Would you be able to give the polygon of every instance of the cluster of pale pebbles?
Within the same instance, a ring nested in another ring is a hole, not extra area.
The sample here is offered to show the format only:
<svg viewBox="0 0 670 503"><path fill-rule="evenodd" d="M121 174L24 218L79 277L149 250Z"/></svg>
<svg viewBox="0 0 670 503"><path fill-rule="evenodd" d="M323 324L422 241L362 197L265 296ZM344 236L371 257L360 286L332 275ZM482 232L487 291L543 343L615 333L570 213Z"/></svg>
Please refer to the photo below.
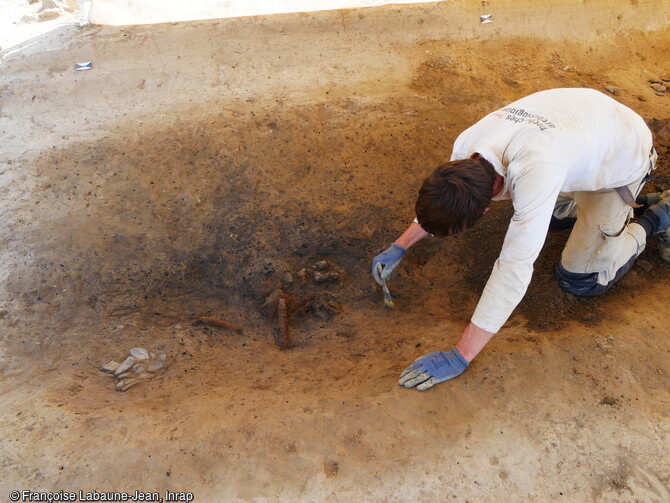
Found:
<svg viewBox="0 0 670 503"><path fill-rule="evenodd" d="M124 392L136 385L153 378L157 373L165 368L165 362L167 355L163 353L158 355L143 348L136 347L131 349L128 357L121 363L112 360L105 363L99 369L117 380L116 387L116 391Z"/></svg>

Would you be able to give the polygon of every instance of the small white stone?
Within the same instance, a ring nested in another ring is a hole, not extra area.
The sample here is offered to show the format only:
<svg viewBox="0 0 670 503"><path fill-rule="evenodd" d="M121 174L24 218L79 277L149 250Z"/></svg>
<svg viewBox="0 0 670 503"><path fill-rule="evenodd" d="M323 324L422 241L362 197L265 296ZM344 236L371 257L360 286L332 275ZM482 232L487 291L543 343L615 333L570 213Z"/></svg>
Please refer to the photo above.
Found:
<svg viewBox="0 0 670 503"><path fill-rule="evenodd" d="M135 363L135 359L133 356L129 356L114 372L117 376L131 369L131 368Z"/></svg>
<svg viewBox="0 0 670 503"><path fill-rule="evenodd" d="M58 17L62 14L62 10L55 8L57 9L46 9L39 11L37 15L39 20L41 21L45 20L54 19Z"/></svg>
<svg viewBox="0 0 670 503"><path fill-rule="evenodd" d="M162 362L158 361L153 361L155 362L151 362L147 365L146 370L148 372L155 372L163 368L164 368L164 366Z"/></svg>
<svg viewBox="0 0 670 503"><path fill-rule="evenodd" d="M138 384L142 382L142 379L134 378L130 378L132 379L124 379L118 382L116 386L116 390L119 391L125 391Z"/></svg>
<svg viewBox="0 0 670 503"><path fill-rule="evenodd" d="M60 8L59 2L57 2L54 0L42 0L41 7L40 11L41 10L48 9L55 9Z"/></svg>
<svg viewBox="0 0 670 503"><path fill-rule="evenodd" d="M165 353L161 353L163 354L158 355L157 360L162 360L160 361L166 360L167 356Z"/></svg>
<svg viewBox="0 0 670 503"><path fill-rule="evenodd" d="M605 85L604 88L606 91L613 95L617 95L616 96L620 95L620 91L618 87L610 85Z"/></svg>
<svg viewBox="0 0 670 503"><path fill-rule="evenodd" d="M100 367L100 370L104 372L112 374L115 373L118 368L120 364L117 362L112 360L107 362Z"/></svg>
<svg viewBox="0 0 670 503"><path fill-rule="evenodd" d="M137 348L132 348L130 351L130 355L134 357L138 360L144 360L149 359L149 354L147 350L143 348L135 347Z"/></svg>

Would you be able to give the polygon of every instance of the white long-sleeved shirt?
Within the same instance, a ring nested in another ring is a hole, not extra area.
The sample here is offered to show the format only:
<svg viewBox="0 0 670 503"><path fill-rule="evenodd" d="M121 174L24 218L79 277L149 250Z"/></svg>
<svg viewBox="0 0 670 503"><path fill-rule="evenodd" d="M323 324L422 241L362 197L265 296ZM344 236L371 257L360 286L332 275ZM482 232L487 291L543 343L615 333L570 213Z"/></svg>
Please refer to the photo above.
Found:
<svg viewBox="0 0 670 503"><path fill-rule="evenodd" d="M494 333L498 331L524 296L531 279L534 263L544 243L557 197L560 192L593 191L627 185L642 177L646 171L652 142L651 132L641 117L629 108L600 92L590 89L553 89L532 94L488 115L459 135L454 144L451 160L465 159L478 152L504 179L504 187L494 200L512 199L514 211L502 248L471 321L478 327Z"/></svg>

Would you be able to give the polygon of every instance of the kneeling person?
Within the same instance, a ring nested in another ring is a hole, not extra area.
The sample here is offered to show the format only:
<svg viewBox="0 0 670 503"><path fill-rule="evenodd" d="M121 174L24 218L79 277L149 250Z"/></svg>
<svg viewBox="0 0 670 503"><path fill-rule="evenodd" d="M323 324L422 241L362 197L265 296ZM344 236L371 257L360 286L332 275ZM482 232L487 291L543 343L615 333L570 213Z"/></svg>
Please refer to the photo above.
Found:
<svg viewBox="0 0 670 503"><path fill-rule="evenodd" d="M661 236L661 257L670 262L670 191L638 197L638 202L649 207L641 217L631 222L638 195L656 160L651 133L642 118L632 110L600 92L589 89L553 89L532 94L488 115L459 135L453 146L451 161L439 167L423 181L415 207L417 218L392 245L373 260L372 271L377 281L386 280L412 245L429 235L450 236L469 228L488 210L491 201L511 199L514 210L501 251L469 324L453 349L423 355L401 374L400 384L422 390L460 375L491 338L500 329L524 296L531 279L534 263L543 245L550 226L574 226L556 268L557 279L563 289L576 295L588 296L601 294L618 281L644 249L647 238L653 235Z"/></svg>

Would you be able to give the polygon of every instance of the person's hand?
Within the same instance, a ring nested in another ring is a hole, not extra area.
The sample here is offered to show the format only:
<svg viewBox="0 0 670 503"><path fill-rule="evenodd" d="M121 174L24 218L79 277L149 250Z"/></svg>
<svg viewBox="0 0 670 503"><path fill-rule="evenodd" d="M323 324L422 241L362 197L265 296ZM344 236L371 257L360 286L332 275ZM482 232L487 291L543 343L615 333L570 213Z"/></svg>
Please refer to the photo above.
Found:
<svg viewBox="0 0 670 503"><path fill-rule="evenodd" d="M422 391L427 389L437 384L454 378L460 375L470 365L454 346L451 350L429 353L418 358L415 362L402 372L399 384L407 388L416 386L417 390Z"/></svg>
<svg viewBox="0 0 670 503"><path fill-rule="evenodd" d="M407 250L394 242L390 247L380 254L375 257L372 262L372 273L374 278L378 284L382 285L383 281L387 280L391 273L401 261ZM377 266L380 263L382 267L380 272Z"/></svg>

